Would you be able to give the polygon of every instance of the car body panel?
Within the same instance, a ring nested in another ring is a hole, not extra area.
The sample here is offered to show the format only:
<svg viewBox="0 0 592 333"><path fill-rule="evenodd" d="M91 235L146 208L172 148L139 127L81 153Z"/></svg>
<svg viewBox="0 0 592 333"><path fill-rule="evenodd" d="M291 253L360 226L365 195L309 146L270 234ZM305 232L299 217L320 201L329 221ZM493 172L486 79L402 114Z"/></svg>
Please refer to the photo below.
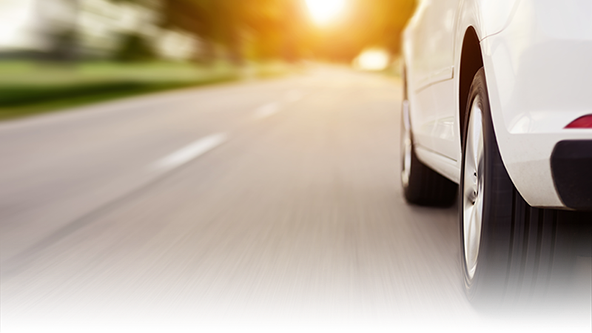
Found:
<svg viewBox="0 0 592 333"><path fill-rule="evenodd" d="M479 38L490 99L494 129L504 164L518 191L531 206L565 208L554 187L550 163L551 154L557 142L570 139L577 140L592 139L592 129L565 129L566 125L580 116L592 113L592 67L589 63L592 55L592 0L568 0L560 2L551 0L508 0L498 1L476 0L423 0L404 33L404 59L413 133L420 160L435 170L456 182L460 180L461 141L460 100L459 96L461 55L465 33L472 27ZM454 8L452 29L449 22L451 8ZM439 20L431 19L439 13L443 17Z"/></svg>
<svg viewBox="0 0 592 333"><path fill-rule="evenodd" d="M577 130L564 128L572 121L584 115L592 113L592 68L590 62L592 52L592 2L580 0L557 1L543 0L521 0L512 22L501 33L486 38L481 41L492 111L494 126L503 161L515 186L530 205L544 207L564 207L555 189L551 171L550 156L558 141L592 139L592 131L584 129Z"/></svg>

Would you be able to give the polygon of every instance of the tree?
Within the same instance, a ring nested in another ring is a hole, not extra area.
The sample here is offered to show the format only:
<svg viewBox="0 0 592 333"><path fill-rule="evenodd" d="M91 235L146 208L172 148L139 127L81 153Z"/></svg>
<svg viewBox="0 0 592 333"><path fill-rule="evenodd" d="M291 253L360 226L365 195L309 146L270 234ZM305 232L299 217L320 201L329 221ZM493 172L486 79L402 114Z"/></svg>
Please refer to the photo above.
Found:
<svg viewBox="0 0 592 333"><path fill-rule="evenodd" d="M400 35L415 6L415 0L350 0L351 5L350 14L332 27L314 27L306 17L303 0L162 0L163 27L181 29L199 37L203 42L208 58L214 58L216 46L224 47L229 58L236 63L241 63L246 53L257 58L273 58L282 57L287 60L293 61L305 54L313 54L321 58L349 61L359 54L364 48L378 46L386 48L395 54L400 51ZM112 0L116 1L148 1L146 0Z"/></svg>

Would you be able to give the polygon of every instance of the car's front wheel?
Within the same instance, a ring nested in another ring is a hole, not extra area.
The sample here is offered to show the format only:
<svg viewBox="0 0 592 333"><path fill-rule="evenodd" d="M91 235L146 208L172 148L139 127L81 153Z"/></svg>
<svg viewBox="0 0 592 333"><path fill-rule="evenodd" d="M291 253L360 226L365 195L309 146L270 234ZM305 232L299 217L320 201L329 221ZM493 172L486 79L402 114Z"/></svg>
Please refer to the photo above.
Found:
<svg viewBox="0 0 592 333"><path fill-rule="evenodd" d="M484 70L482 69L475 75L471 88L466 111L467 117L464 128L463 153L460 188L459 212L460 222L462 266L465 288L468 298L477 305L494 306L526 300L540 294L547 288L556 275L564 273L571 259L562 240L566 235L561 229L567 224L560 222L563 213L555 210L533 208L528 205L514 186L502 162L493 127Z"/></svg>

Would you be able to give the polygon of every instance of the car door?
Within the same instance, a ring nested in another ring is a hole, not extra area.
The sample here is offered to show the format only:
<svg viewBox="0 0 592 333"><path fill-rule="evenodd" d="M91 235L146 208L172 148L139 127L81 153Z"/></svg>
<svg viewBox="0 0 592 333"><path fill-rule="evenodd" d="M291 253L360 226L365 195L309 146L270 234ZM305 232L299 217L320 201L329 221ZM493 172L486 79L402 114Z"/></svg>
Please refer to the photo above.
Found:
<svg viewBox="0 0 592 333"><path fill-rule="evenodd" d="M410 66L409 87L411 91L412 118L414 135L418 144L423 147L455 160L459 157L459 145L457 141L454 122L455 118L456 102L453 79L454 75L454 34L458 9L464 0L421 0L417 11L412 22L412 45Z"/></svg>

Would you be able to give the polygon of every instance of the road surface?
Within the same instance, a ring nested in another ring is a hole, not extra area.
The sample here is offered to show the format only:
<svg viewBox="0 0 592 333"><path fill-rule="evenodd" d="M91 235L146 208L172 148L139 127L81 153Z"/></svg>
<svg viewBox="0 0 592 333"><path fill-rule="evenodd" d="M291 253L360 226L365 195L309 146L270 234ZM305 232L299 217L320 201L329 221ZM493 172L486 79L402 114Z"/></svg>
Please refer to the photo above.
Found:
<svg viewBox="0 0 592 333"><path fill-rule="evenodd" d="M499 331L590 330L590 259L580 257L570 293L582 296L551 311L502 316L475 311L465 299L461 286L456 208L438 209L410 206L404 202L399 181L399 130L401 85L396 79L335 68L315 68L304 74L274 80L228 84L163 93L92 106L66 112L0 124L0 217L3 331L10 332L136 332L292 331L296 332Z"/></svg>

